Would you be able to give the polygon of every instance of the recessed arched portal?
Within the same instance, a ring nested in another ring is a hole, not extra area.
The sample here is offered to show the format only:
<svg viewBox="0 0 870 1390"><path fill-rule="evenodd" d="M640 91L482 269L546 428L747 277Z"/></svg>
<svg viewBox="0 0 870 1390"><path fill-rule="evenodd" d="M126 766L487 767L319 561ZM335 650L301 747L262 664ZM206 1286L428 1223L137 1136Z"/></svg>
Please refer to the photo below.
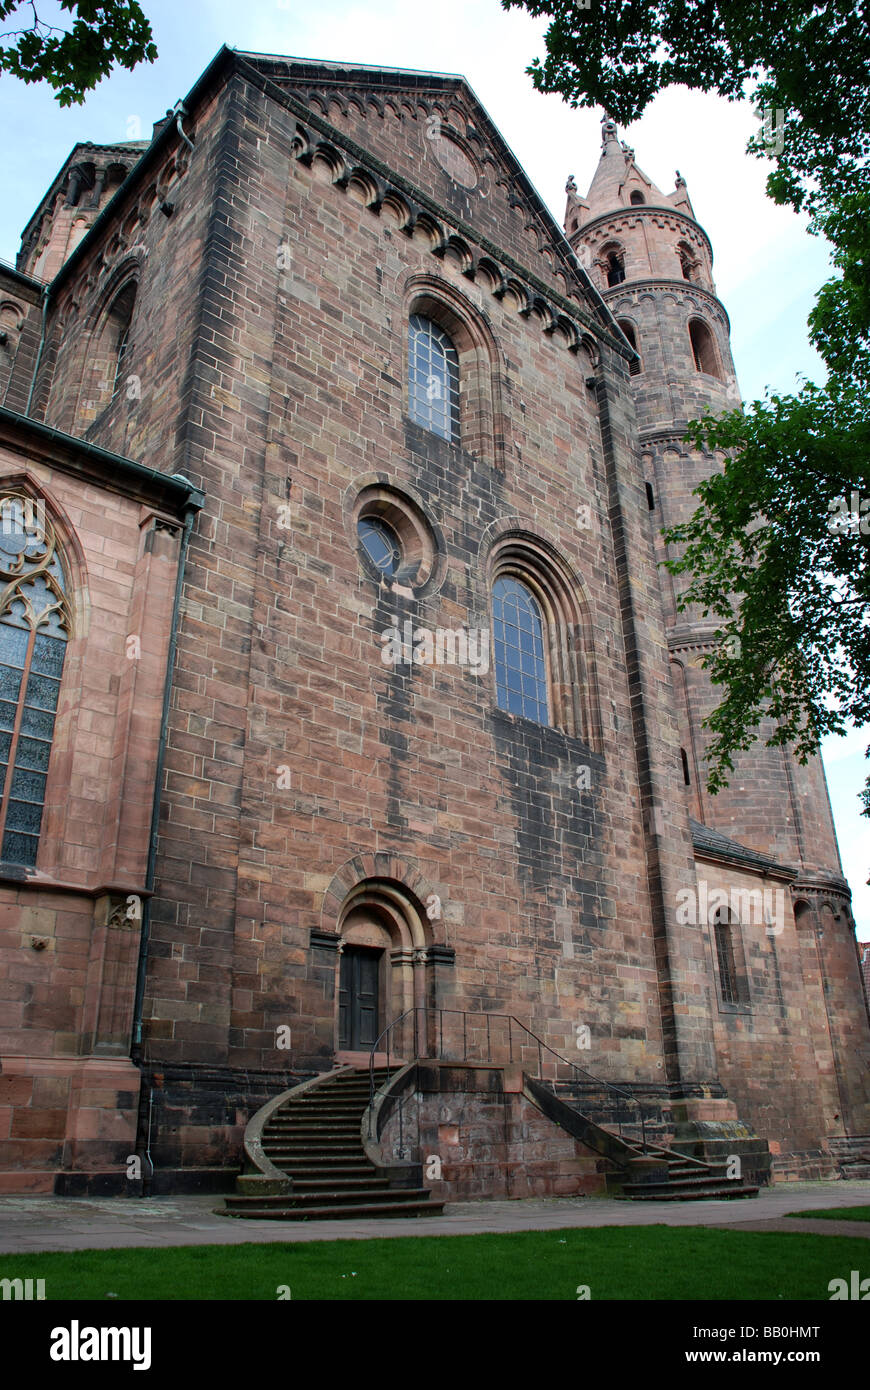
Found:
<svg viewBox="0 0 870 1390"><path fill-rule="evenodd" d="M367 1057L377 1041L379 1050L404 1059L426 1053L426 1009L430 992L427 979L428 949L432 943L430 924L423 903L403 884L387 879L367 879L352 887L343 901L337 926L339 935L336 991L335 1046L337 1062L357 1062Z"/></svg>

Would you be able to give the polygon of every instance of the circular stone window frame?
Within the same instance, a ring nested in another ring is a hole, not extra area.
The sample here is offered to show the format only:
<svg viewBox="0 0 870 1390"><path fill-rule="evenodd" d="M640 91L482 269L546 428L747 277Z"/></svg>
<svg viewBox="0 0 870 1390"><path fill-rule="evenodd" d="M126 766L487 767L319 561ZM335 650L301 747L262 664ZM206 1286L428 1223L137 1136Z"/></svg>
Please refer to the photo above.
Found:
<svg viewBox="0 0 870 1390"><path fill-rule="evenodd" d="M365 575L395 592L404 591L417 597L433 593L440 587L446 572L446 548L440 530L427 514L420 500L411 494L381 480L359 480L351 491L352 496L348 508L348 521L357 555ZM393 575L386 575L368 555L359 538L357 525L367 517L375 517L383 521L396 535L402 554L400 565Z"/></svg>

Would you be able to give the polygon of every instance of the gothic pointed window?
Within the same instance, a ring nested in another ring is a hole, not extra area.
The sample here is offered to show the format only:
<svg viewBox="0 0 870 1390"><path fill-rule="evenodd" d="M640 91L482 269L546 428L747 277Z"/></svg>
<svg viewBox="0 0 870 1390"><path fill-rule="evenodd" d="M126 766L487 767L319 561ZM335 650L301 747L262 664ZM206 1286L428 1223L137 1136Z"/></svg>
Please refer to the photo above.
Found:
<svg viewBox="0 0 870 1390"><path fill-rule="evenodd" d="M420 314L412 314L409 321L408 360L409 416L418 424L447 440L456 443L460 441L459 383L459 363L457 351L450 337L438 324Z"/></svg>
<svg viewBox="0 0 870 1390"><path fill-rule="evenodd" d="M545 725L550 723L549 702L544 647L544 626L540 605L530 589L514 577L498 578L493 588L494 651L497 700L499 708L528 718Z"/></svg>
<svg viewBox="0 0 870 1390"><path fill-rule="evenodd" d="M33 867L36 861L59 692L69 630L69 611L65 595L66 581L50 524L45 520L44 507L25 496L6 494L0 501L0 742L0 862Z"/></svg>

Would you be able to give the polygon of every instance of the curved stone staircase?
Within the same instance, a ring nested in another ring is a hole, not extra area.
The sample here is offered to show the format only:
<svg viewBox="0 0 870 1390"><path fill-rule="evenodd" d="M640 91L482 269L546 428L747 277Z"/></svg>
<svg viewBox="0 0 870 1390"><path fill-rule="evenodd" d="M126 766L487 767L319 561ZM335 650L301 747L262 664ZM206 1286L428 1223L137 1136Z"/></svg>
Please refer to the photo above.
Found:
<svg viewBox="0 0 870 1390"><path fill-rule="evenodd" d="M604 1126L592 1120L560 1096L553 1085L524 1076L524 1093L543 1113L590 1149L608 1161L607 1187L609 1194L631 1200L674 1201L752 1197L758 1194L758 1187L741 1179L729 1178L727 1162L708 1162L659 1145L637 1141L628 1142Z"/></svg>
<svg viewBox="0 0 870 1390"><path fill-rule="evenodd" d="M344 1068L302 1084L267 1103L250 1121L245 1134L246 1171L236 1180L236 1193L228 1197L221 1214L245 1218L294 1220L402 1217L440 1214L443 1207L421 1183L422 1173L419 1164L387 1169L379 1168L367 1154L362 1127L370 1096L369 1070ZM386 1068L375 1070L375 1089L388 1079Z"/></svg>

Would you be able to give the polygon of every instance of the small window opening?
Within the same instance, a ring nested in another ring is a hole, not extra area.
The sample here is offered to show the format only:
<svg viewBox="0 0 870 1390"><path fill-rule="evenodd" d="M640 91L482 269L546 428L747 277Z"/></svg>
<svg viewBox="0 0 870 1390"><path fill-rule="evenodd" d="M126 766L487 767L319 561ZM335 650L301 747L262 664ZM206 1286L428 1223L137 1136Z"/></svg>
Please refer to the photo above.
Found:
<svg viewBox="0 0 870 1390"><path fill-rule="evenodd" d="M691 785L691 780L686 750L681 747L680 752L682 767L684 783L687 787Z"/></svg>
<svg viewBox="0 0 870 1390"><path fill-rule="evenodd" d="M645 204L645 198L642 192L638 190L633 190L630 195L630 203L633 205L641 205Z"/></svg>
<svg viewBox="0 0 870 1390"><path fill-rule="evenodd" d="M624 282L626 277L625 273L624 258L620 253L612 252L608 257L607 280L609 288Z"/></svg>

